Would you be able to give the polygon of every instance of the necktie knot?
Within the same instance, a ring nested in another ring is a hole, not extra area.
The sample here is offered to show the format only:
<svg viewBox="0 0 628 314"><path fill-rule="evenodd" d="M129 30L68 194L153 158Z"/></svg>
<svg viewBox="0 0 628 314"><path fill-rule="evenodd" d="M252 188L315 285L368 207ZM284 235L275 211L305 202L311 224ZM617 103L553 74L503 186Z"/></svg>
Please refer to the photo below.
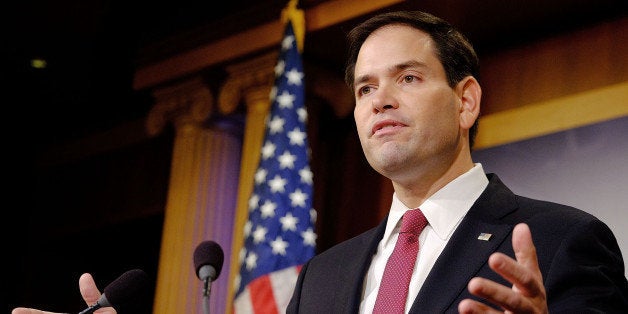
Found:
<svg viewBox="0 0 628 314"><path fill-rule="evenodd" d="M404 213L400 230L400 233L410 233L414 234L418 236L428 223L426 218L420 209L412 209L414 210L409 210Z"/></svg>

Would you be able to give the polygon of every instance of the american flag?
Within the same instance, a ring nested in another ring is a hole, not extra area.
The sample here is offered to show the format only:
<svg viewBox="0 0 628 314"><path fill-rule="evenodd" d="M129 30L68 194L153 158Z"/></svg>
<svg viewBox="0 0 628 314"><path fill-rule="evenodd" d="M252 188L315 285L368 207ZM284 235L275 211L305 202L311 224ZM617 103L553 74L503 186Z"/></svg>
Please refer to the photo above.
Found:
<svg viewBox="0 0 628 314"><path fill-rule="evenodd" d="M284 313L293 291L297 277L302 265L314 256L316 236L314 229L316 213L312 206L313 175L309 165L309 148L306 131L307 112L304 103L304 71L292 24L289 20L286 25L279 58L275 68L275 83L270 96L271 102L270 113L266 121L266 126L259 165L255 174L253 191L248 203L249 215L244 228L244 245L240 253L240 271L235 280L235 294L234 313Z"/></svg>

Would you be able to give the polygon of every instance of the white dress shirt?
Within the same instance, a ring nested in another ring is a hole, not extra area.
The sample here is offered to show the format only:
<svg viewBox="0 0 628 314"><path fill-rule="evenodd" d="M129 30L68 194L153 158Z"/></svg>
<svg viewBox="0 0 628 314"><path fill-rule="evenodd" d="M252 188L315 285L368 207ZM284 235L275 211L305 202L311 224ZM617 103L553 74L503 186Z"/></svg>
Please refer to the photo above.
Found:
<svg viewBox="0 0 628 314"><path fill-rule="evenodd" d="M405 312L409 311L419 291L432 267L457 227L472 205L488 185L488 181L480 163L476 163L474 167L449 183L430 197L419 207L427 219L428 224L419 236L419 243L420 247L410 284ZM378 246L377 251L373 258L365 279L360 309L360 313L372 313L386 264L395 246L399 231L401 218L406 211L415 208L408 208L393 194L392 202L384 235Z"/></svg>

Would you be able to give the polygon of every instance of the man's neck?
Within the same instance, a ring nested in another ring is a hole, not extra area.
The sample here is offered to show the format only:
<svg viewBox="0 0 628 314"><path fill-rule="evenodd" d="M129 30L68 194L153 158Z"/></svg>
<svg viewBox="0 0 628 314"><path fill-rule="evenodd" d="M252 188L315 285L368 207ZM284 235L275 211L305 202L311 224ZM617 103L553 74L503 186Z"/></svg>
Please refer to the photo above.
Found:
<svg viewBox="0 0 628 314"><path fill-rule="evenodd" d="M458 162L451 165L452 166L440 172L434 171L426 172L410 182L405 182L403 183L392 181L394 190L400 201L410 208L416 208L431 196L449 183L474 167L474 164L469 157L468 162Z"/></svg>

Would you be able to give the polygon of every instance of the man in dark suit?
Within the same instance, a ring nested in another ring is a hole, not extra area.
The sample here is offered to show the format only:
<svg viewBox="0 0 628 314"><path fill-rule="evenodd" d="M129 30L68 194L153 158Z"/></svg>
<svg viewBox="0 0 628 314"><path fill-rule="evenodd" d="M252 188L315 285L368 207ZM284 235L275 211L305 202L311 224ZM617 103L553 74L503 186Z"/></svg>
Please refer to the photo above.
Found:
<svg viewBox="0 0 628 314"><path fill-rule="evenodd" d="M346 79L354 94L356 102L354 113L358 133L366 158L374 169L391 180L395 189L388 217L375 228L331 248L313 258L302 267L287 313L396 313L395 307L378 306L382 299L391 298L381 286L388 267L405 213L418 208L427 221L427 226L417 233L419 255L408 275L407 296L402 299L398 312L413 313L498 313L628 313L628 285L624 272L624 263L615 238L607 226L591 215L577 209L558 204L525 198L514 194L493 174L485 175L481 165L472 161L471 152L480 110L481 89L478 80L478 60L473 48L466 38L445 21L423 12L393 12L374 17L356 27L349 35L350 48Z"/></svg>

